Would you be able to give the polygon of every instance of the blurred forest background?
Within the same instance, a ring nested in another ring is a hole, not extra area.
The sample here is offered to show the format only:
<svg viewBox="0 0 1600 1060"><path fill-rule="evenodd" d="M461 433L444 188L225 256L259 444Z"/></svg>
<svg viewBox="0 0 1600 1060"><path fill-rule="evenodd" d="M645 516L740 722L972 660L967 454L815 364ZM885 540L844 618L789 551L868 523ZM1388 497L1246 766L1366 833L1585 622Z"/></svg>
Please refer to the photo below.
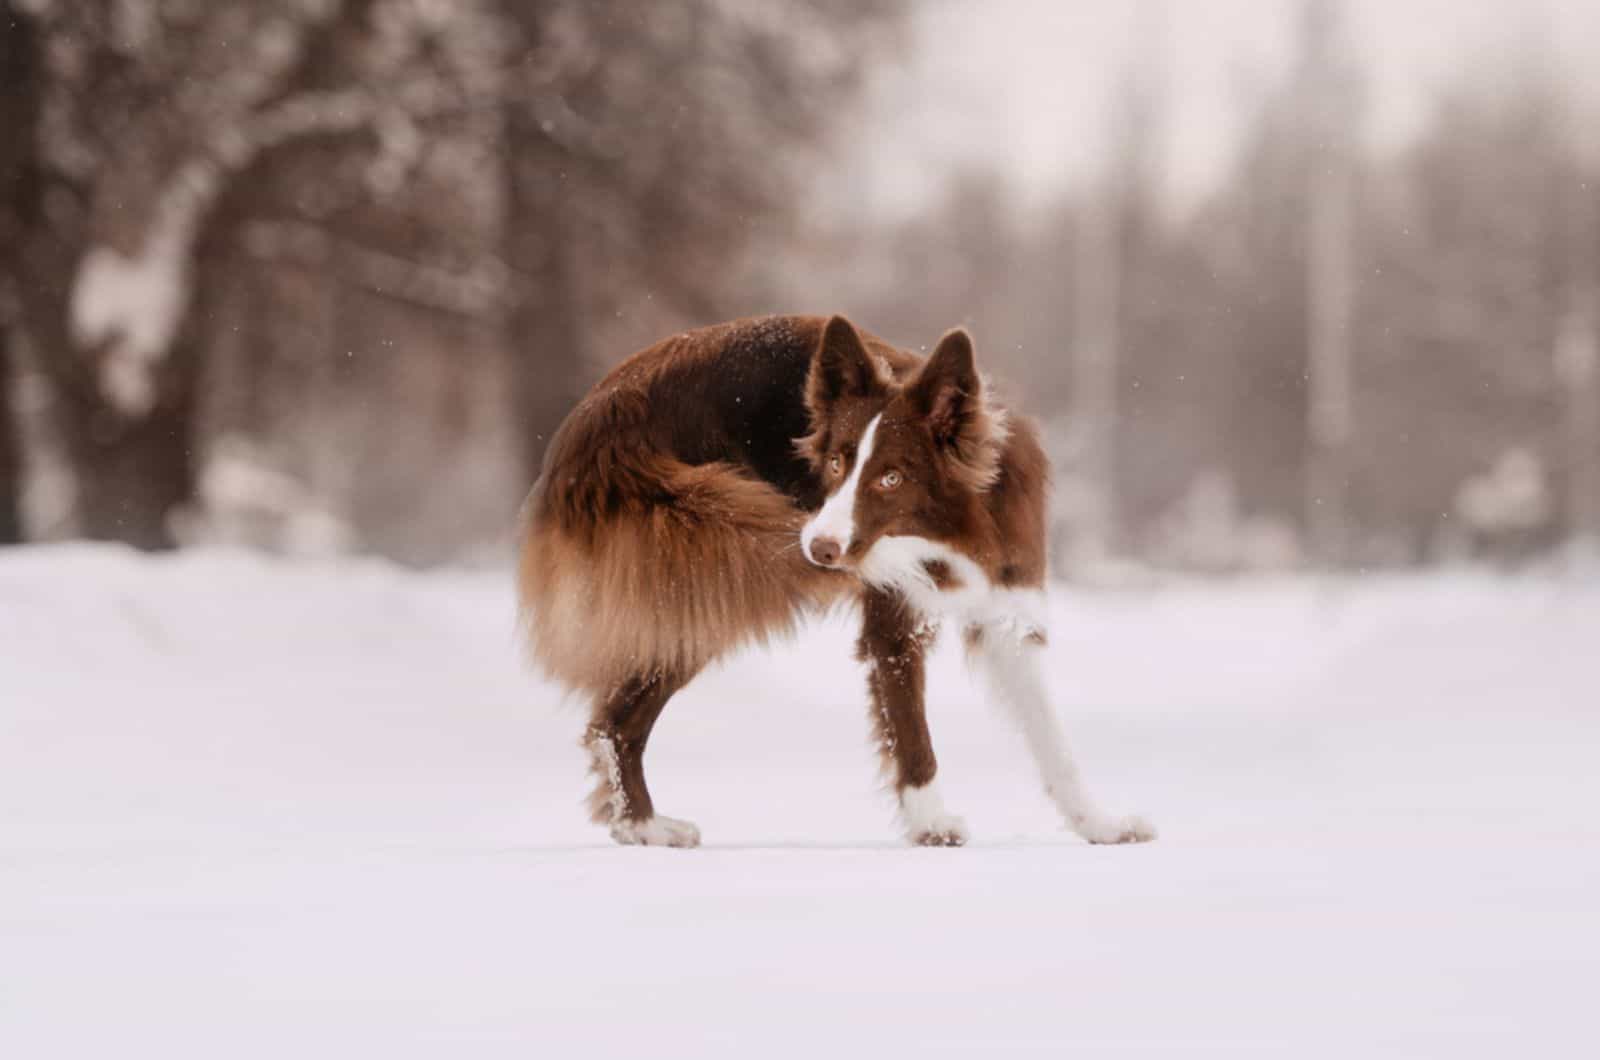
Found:
<svg viewBox="0 0 1600 1060"><path fill-rule="evenodd" d="M880 0L0 0L0 542L88 537L153 549L221 540L298 553L371 550L416 565L501 557L550 430L609 364L674 329L757 312L844 312L886 338L918 348L957 322L972 327L987 365L1046 426L1057 468L1056 560L1067 575L1127 567L1219 572L1304 567L1366 569L1482 559L1517 565L1592 555L1600 538L1600 135L1594 96L1531 38L1493 75L1467 57L1428 91L1417 126L1400 142L1376 144L1367 131L1389 103L1371 77L1366 34L1338 0L1259 4L1282 61L1242 77L1216 174L1178 188L1168 169L1179 120L1170 4L1141 4L1128 48L1099 55L1103 136L1064 148L1079 161L1072 174L1018 174L1006 155L900 159L885 83L911 93L930 10L966 7L975 19L1021 18L1040 5ZM862 170L916 169L916 192L866 188L852 183ZM1029 47L1055 47L1042 26Z"/></svg>

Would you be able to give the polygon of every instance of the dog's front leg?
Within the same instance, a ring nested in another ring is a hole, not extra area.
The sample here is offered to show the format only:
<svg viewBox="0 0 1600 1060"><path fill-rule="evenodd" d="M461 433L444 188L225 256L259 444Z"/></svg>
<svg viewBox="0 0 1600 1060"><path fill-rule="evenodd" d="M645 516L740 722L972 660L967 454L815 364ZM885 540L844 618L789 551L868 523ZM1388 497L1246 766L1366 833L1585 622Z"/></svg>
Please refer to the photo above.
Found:
<svg viewBox="0 0 1600 1060"><path fill-rule="evenodd" d="M858 656L867 666L873 730L886 775L893 782L899 805L899 814L909 840L920 845L961 846L968 840L966 822L946 810L936 781L937 765L924 711L925 655L936 633L926 618L915 611L899 593L868 588L863 598L863 628L858 644Z"/></svg>
<svg viewBox="0 0 1600 1060"><path fill-rule="evenodd" d="M1035 628L1004 622L968 628L966 640L974 662L986 680L994 697L1021 731L1043 781L1046 791L1071 829L1090 843L1105 844L1144 842L1156 838L1156 828L1140 816L1117 817L1103 812L1088 795L1060 724L1050 702L1043 670L1044 638Z"/></svg>

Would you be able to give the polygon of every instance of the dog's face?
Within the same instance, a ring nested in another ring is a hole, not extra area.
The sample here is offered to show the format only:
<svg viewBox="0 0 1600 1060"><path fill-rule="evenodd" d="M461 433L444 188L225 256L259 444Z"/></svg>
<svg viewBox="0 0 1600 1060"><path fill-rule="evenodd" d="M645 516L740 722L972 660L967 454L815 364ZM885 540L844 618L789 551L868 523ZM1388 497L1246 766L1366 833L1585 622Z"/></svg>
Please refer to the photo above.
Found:
<svg viewBox="0 0 1600 1060"><path fill-rule="evenodd" d="M802 529L802 550L818 566L860 569L891 551L961 549L983 494L997 480L1005 426L985 405L970 336L960 329L947 333L916 375L899 383L869 352L852 325L836 316L827 325L810 369L806 397L813 431L798 443L825 483L827 500Z"/></svg>

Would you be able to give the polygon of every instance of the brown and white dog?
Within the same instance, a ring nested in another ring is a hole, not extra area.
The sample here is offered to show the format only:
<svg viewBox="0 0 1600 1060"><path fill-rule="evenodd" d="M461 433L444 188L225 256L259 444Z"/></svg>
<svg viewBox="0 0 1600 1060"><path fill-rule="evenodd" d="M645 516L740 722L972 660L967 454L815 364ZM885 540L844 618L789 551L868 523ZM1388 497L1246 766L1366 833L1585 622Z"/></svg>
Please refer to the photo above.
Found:
<svg viewBox="0 0 1600 1060"><path fill-rule="evenodd" d="M592 704L585 740L597 780L590 810L618 842L695 846L697 827L656 813L643 774L643 754L652 728L668 700L710 662L741 645L790 631L804 611L858 598L863 622L857 652L867 665L873 729L909 840L924 845L962 845L967 825L944 806L924 710L924 660L941 619L955 624L995 696L1024 735L1049 795L1072 830L1093 843L1144 842L1156 834L1148 822L1102 813L1085 792L1044 688L1047 462L1032 424L990 405L966 331L949 331L926 360L858 330L844 318L778 317L741 320L676 335L629 358L586 395L553 439L527 508L519 577L525 624L536 661Z"/></svg>

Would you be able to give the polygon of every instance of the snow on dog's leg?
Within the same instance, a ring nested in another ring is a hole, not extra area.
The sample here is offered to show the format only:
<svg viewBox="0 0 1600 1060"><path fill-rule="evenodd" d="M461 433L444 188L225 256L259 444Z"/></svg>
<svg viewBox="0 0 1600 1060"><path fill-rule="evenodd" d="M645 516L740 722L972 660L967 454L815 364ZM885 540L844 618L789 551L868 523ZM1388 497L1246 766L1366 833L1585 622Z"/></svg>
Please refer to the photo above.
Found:
<svg viewBox="0 0 1600 1060"><path fill-rule="evenodd" d="M996 698L1021 731L1049 796L1071 829L1090 843L1105 844L1144 842L1156 838L1156 828L1140 816L1114 817L1099 809L1087 793L1063 731L1048 698L1042 667L1043 638L1036 632L1020 630L1004 623L967 630L968 651Z"/></svg>
<svg viewBox="0 0 1600 1060"><path fill-rule="evenodd" d="M584 741L591 754L591 769L597 782L589 802L594 821L608 825L613 840L626 845L698 846L701 837L692 823L656 815L644 777L643 756L650 732L669 698L692 677L658 670L648 675L636 675L597 701Z"/></svg>
<svg viewBox="0 0 1600 1060"><path fill-rule="evenodd" d="M909 841L928 846L961 846L969 837L964 820L946 811L936 780L937 766L924 711L924 657L934 635L926 620L911 610L900 594L869 589L863 599L863 625L857 655L867 665L873 727L885 774L892 780L898 798L900 814Z"/></svg>

